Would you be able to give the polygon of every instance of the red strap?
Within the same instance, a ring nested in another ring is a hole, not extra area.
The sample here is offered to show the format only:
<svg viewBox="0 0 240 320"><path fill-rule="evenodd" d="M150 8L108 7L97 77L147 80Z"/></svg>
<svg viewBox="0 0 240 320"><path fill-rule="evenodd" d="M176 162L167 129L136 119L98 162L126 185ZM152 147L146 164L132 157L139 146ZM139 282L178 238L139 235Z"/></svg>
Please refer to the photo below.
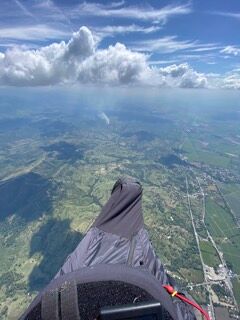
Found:
<svg viewBox="0 0 240 320"><path fill-rule="evenodd" d="M194 307L198 310L204 315L207 320L211 320L207 312L203 309L196 303L187 298L183 295L177 292L172 286L168 285L164 285L163 287L165 288L167 292L173 296L177 297L181 300L189 304Z"/></svg>

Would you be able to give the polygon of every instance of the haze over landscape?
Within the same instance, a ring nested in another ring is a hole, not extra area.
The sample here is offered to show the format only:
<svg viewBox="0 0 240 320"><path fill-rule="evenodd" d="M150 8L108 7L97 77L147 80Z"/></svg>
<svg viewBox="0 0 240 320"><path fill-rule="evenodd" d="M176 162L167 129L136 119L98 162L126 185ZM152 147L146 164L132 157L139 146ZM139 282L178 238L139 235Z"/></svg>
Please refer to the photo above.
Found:
<svg viewBox="0 0 240 320"><path fill-rule="evenodd" d="M14 0L1 2L0 21L0 319L16 319L37 294L54 276L68 255L77 245L109 196L112 185L122 175L136 177L144 186L143 206L145 222L154 246L169 273L202 305L206 308L213 319L236 319L239 314L240 298L240 210L240 45L239 41L240 9L239 1L143 1L100 2L69 0L47 1Z"/></svg>

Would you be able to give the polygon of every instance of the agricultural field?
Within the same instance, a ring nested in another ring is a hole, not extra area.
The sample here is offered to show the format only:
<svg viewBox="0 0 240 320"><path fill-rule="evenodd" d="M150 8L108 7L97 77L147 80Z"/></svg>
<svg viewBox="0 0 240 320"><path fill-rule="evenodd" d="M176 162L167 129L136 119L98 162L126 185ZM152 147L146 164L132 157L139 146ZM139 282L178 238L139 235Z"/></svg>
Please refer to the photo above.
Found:
<svg viewBox="0 0 240 320"><path fill-rule="evenodd" d="M228 155L224 156L217 153L215 153L212 149L211 151L206 148L204 148L204 142L200 142L195 140L187 139L186 140L183 145L183 149L186 154L189 161L194 162L198 162L203 163L207 165L220 167L224 168L228 168L230 163L231 159Z"/></svg>
<svg viewBox="0 0 240 320"><path fill-rule="evenodd" d="M207 214L206 218L207 224L211 233L216 240L216 241L222 249L227 261L229 264L237 274L240 274L240 265L238 264L240 257L240 237L239 230L233 218L230 213L225 209L224 209L211 199L207 199L206 206L206 210Z"/></svg>
<svg viewBox="0 0 240 320"><path fill-rule="evenodd" d="M220 188L223 193L225 198L233 212L236 217L236 219L240 221L240 185L238 184L222 184L220 187Z"/></svg>
<svg viewBox="0 0 240 320"><path fill-rule="evenodd" d="M240 304L240 277L236 278L234 278L233 281L233 288L238 304Z"/></svg>
<svg viewBox="0 0 240 320"><path fill-rule="evenodd" d="M215 248L213 246L210 242L206 241L201 241L200 244L201 251L203 256L204 263L209 266L214 268L217 270L218 267L221 262Z"/></svg>

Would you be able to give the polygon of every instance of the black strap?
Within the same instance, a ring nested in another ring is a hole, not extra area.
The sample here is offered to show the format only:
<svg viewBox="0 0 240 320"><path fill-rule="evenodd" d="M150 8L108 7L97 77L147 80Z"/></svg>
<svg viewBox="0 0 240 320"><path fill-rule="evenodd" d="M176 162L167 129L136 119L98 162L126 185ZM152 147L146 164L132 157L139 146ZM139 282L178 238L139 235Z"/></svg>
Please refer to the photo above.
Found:
<svg viewBox="0 0 240 320"><path fill-rule="evenodd" d="M60 293L61 291L61 319L64 320L79 320L80 318L79 314L78 301L77 286L75 281L70 281L72 282L66 281L61 288Z"/></svg>
<svg viewBox="0 0 240 320"><path fill-rule="evenodd" d="M58 303L58 298L59 300L58 294L58 290L53 290L55 291L50 291L45 293L42 298L41 307L41 312L42 320L59 320Z"/></svg>

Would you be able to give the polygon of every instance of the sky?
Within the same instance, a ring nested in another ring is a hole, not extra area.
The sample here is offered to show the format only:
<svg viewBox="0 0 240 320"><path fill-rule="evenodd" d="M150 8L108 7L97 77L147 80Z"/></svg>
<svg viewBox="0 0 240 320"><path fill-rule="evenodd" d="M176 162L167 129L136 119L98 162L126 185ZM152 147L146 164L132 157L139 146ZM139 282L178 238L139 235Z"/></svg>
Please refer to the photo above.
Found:
<svg viewBox="0 0 240 320"><path fill-rule="evenodd" d="M161 0L137 1L133 0L99 1L57 0L1 0L0 17L0 86L42 86L62 84L89 84L122 86L131 85L167 87L240 89L240 0L195 0L181 1Z"/></svg>

